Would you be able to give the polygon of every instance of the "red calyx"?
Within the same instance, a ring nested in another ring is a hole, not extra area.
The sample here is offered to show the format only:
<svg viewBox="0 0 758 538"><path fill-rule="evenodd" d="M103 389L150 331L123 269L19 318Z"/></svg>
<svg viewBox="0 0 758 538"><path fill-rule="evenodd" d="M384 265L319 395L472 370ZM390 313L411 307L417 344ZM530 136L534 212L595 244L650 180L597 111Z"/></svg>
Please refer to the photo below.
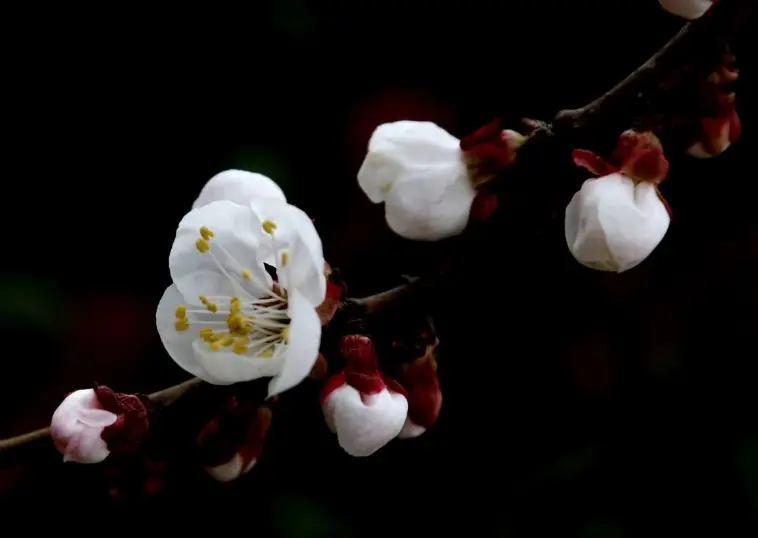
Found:
<svg viewBox="0 0 758 538"><path fill-rule="evenodd" d="M257 459L262 452L264 441L271 423L271 411L269 407L248 402L240 402L233 396L227 403L226 409L218 416L205 425L197 437L197 444L203 465L211 467L227 463L238 453L241 457L243 462L242 469L246 468L253 459Z"/></svg>
<svg viewBox="0 0 758 538"><path fill-rule="evenodd" d="M479 222L487 219L497 209L498 203L498 197L494 194L479 192L474 199L470 211L470 220Z"/></svg>
<svg viewBox="0 0 758 538"><path fill-rule="evenodd" d="M316 362L313 367L309 375L310 378L320 381L325 379L328 372L328 363L326 359L323 354L319 353Z"/></svg>
<svg viewBox="0 0 758 538"><path fill-rule="evenodd" d="M148 431L149 427L148 405L152 402L145 396L140 394L136 395L119 393L115 392L107 386L95 384L94 390L97 398L102 408L117 415L117 420L111 425L104 428L101 436L112 452L126 452L135 450Z"/></svg>
<svg viewBox="0 0 758 538"><path fill-rule="evenodd" d="M619 172L638 182L660 183L667 175L669 164L663 153L662 145L657 137L651 131L639 132L632 130L626 130L620 137L612 157L612 164L590 151L579 149L572 151L572 157L575 164L585 168L597 176L604 176Z"/></svg>
<svg viewBox="0 0 758 538"><path fill-rule="evenodd" d="M342 371L328 379L320 394L320 404L322 405L333 391L342 386L348 385L358 390L363 397L378 393L385 389L405 395L405 391L397 382L386 376L380 371L375 348L370 338L362 335L346 335L341 339L339 348L346 360L346 366Z"/></svg>
<svg viewBox="0 0 758 538"><path fill-rule="evenodd" d="M324 300L316 309L321 321L321 325L324 326L329 323L336 313L340 305L343 295L344 287L334 283L327 279L326 286L326 294Z"/></svg>
<svg viewBox="0 0 758 538"><path fill-rule="evenodd" d="M514 162L517 148L519 144L516 140L513 140L502 131L499 117L464 138L460 141L460 147L469 166L475 170L477 176L487 176L501 171L508 167Z"/></svg>
<svg viewBox="0 0 758 538"><path fill-rule="evenodd" d="M405 365L401 374L400 381L407 391L409 408L408 413L409 419L416 424L425 428L431 427L438 418L442 402L442 396L439 381L436 370L436 362L433 356L428 355Z"/></svg>
<svg viewBox="0 0 758 538"><path fill-rule="evenodd" d="M351 367L355 370L359 370L363 369L366 373L372 373L378 370L378 361L375 348L370 338L366 336L354 334L345 336L340 340L339 347L340 352Z"/></svg>

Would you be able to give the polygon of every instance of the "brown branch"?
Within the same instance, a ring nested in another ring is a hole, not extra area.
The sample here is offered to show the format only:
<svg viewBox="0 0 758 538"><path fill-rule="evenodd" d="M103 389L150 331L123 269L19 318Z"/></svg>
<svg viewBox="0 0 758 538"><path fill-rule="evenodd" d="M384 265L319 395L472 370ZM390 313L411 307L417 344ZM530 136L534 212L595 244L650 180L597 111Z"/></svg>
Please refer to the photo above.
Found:
<svg viewBox="0 0 758 538"><path fill-rule="evenodd" d="M147 397L161 408L172 404L183 395L202 384L204 382L196 377L173 386L151 394ZM0 453L31 443L39 439L45 438L50 435L50 427L47 427L6 439L0 440Z"/></svg>
<svg viewBox="0 0 758 538"><path fill-rule="evenodd" d="M519 151L547 139L562 138L575 141L587 133L603 129L610 123L631 125L654 92L659 91L662 82L669 78L680 67L698 58L701 52L720 43L724 43L734 36L742 24L746 23L758 6L758 0L720 0L704 16L688 24L653 56L617 85L595 100L581 108L559 111L549 124L528 119L528 126L535 129ZM372 315L389 307L404 304L418 297L419 293L435 288L439 276L434 278L409 278L406 284L369 296L345 301L344 308L357 307L360 315ZM170 405L185 393L201 384L201 380L195 378L149 395L150 399L161 406ZM0 441L0 452L25 445L50 435L50 428L43 428L38 430Z"/></svg>
<svg viewBox="0 0 758 538"><path fill-rule="evenodd" d="M687 24L655 54L628 76L607 92L590 103L578 109L559 111L547 128L556 136L577 137L584 132L599 130L611 122L630 125L646 104L651 94L659 90L662 83L684 66L702 57L707 58L702 52L709 50L732 39L742 25L748 22L758 6L758 0L720 0L701 17ZM711 66L694 64L693 70L706 70Z"/></svg>
<svg viewBox="0 0 758 538"><path fill-rule="evenodd" d="M592 102L578 109L568 109L558 112L550 123L531 119L521 120L532 131L519 151L519 155L530 153L544 158L543 144L547 141L561 140L570 143L586 138L589 134L606 130L609 126L622 125L621 130L629 127L644 109L654 92L661 91L662 83L667 80L682 67L709 56L703 53L731 40L742 25L748 22L758 9L758 0L721 0L701 17L687 24L656 53L622 81ZM390 306L398 306L418 297L420 291L428 291L434 288L441 275L413 279L405 284L380 293L351 301L362 309L363 315L370 315ZM694 71L705 71L710 65L692 65ZM611 134L618 136L620 130Z"/></svg>

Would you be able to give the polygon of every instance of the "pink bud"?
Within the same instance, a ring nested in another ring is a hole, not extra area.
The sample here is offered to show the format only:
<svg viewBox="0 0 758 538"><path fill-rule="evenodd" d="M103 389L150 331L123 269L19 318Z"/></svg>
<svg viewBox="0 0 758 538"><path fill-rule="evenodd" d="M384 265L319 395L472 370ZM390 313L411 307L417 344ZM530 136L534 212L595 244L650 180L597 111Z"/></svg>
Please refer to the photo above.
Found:
<svg viewBox="0 0 758 538"><path fill-rule="evenodd" d="M238 478L252 469L256 464L262 452L263 444L270 426L272 413L269 407L255 405L249 402L240 403L233 397L228 403L227 409L218 417L208 423L199 434L197 441L203 466L210 476L221 482L228 482Z"/></svg>
<svg viewBox="0 0 758 538"><path fill-rule="evenodd" d="M53 414L51 422L51 435L56 447L64 455L64 461L73 461L79 463L98 463L104 460L110 453L108 445L102 436L104 429L116 422L118 416L112 412L104 410L93 389L85 389L76 391L67 396Z"/></svg>
<svg viewBox="0 0 758 538"><path fill-rule="evenodd" d="M509 167L515 162L518 149L527 138L514 130L500 130L500 118L495 119L464 138L460 142L460 147L475 184L486 181L493 175Z"/></svg>
<svg viewBox="0 0 758 538"><path fill-rule="evenodd" d="M405 392L399 384L383 375L376 367L369 371L363 364L358 372L348 363L346 369L329 379L325 385L320 397L321 406L329 429L337 435L340 446L349 454L356 457L362 457L371 455L397 436L403 428L408 410L408 403Z"/></svg>

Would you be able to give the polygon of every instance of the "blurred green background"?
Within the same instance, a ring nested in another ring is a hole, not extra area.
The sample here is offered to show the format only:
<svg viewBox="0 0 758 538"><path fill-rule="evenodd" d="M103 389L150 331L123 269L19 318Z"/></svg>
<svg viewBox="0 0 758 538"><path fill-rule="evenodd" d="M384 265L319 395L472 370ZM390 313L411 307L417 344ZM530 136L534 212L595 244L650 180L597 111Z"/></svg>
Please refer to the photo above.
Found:
<svg viewBox="0 0 758 538"><path fill-rule="evenodd" d="M9 11L4 55L4 194L7 237L0 284L0 316L5 345L0 383L0 437L44 426L63 395L94 380L122 391L151 392L186 377L163 352L154 327L154 309L169 280L167 258L177 224L209 177L231 166L267 174L281 185L290 200L314 217L330 264L341 268L356 297L399 283L399 274L420 274L442 259L450 245L413 245L393 236L384 225L382 208L367 202L354 181L371 132L379 123L402 119L433 120L460 137L499 114L512 129L520 117L550 118L558 109L582 105L609 88L661 46L683 24L652 0L352 1L278 0L237 5L50 7ZM102 508L91 518L117 511L120 525L158 533L208 524L209 529L293 538L456 533L509 537L616 538L693 535L696 531L729 538L758 535L758 373L755 337L758 300L758 221L754 205L758 114L748 96L758 95L753 34L734 44L742 66L737 106L744 123L743 141L717 160L704 162L671 156L672 171L662 190L675 211L669 235L647 263L624 275L599 274L577 266L563 245L563 207L584 176L567 164L564 174L542 174L533 185L517 185L467 277L442 294L432 307L442 345L439 361L444 402L438 426L414 442L394 442L369 459L349 459L323 425L314 387L304 387L275 419L260 466L237 483L221 487L199 474L179 478L159 496L139 506L139 523L106 497L96 470L65 465L45 442L23 458L0 460L0 486L10 522L13 502L50 512L71 504Z"/></svg>

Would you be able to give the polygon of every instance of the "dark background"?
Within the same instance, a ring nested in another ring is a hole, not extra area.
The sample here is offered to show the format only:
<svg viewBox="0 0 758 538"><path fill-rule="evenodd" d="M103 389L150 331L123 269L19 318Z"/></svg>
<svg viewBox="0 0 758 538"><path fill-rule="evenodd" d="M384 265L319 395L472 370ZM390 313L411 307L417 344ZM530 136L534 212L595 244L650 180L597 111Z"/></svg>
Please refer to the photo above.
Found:
<svg viewBox="0 0 758 538"><path fill-rule="evenodd" d="M460 137L499 114L514 129L520 116L548 119L560 108L580 106L604 92L661 46L683 24L652 0L336 1L278 0L225 8L217 3L177 8L122 6L6 13L2 112L5 233L0 302L4 347L0 380L0 437L44 426L63 395L95 380L124 392L151 392L187 377L163 351L154 328L154 309L169 280L167 258L177 224L209 177L232 167L265 173L280 183L290 200L314 217L330 264L342 268L352 295L359 296L397 284L402 273L420 274L443 258L450 244L410 245L385 229L382 206L371 206L354 180L374 126L399 119L432 120ZM441 343L439 362L444 401L438 426L416 441L395 441L367 460L347 457L322 423L314 386L303 386L275 419L263 458L256 469L233 485L219 485L195 472L180 473L154 498L135 507L107 501L107 488L95 469L62 463L48 441L1 461L0 483L9 522L14 499L47 512L74 503L70 525L93 506L146 533L188 524L274 536L357 536L413 533L606 538L689 535L698 531L729 537L758 535L758 372L755 337L758 296L758 220L754 203L758 113L746 96L758 94L757 57L749 49L753 31L734 44L742 67L737 106L744 126L742 141L718 159L705 162L672 155L670 176L661 189L675 212L670 231L652 257L628 274L612 275L585 270L570 257L563 238L563 208L586 175L566 162L565 177L536 177L513 191L518 219L502 212L466 275L439 294L433 310Z"/></svg>

